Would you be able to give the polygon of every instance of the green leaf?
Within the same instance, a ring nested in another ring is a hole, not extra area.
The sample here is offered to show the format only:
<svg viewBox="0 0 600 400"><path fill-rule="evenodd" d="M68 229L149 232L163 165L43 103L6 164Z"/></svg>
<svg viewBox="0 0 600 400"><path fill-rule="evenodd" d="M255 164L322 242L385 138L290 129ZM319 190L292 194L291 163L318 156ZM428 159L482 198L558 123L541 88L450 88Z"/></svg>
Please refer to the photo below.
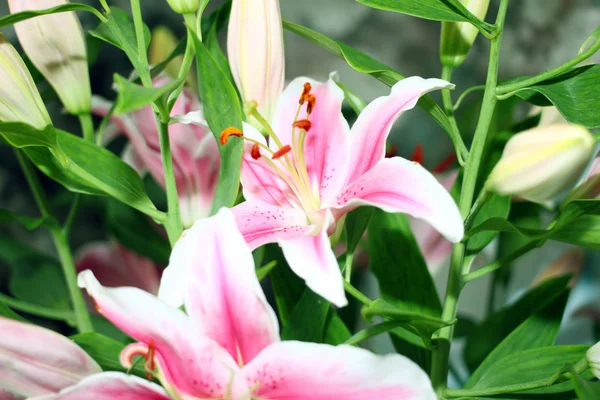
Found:
<svg viewBox="0 0 600 400"><path fill-rule="evenodd" d="M345 343L349 345L354 345L359 343L372 337L385 333L389 332L405 324L405 322L400 320L391 320L378 323L370 326L361 330L348 339Z"/></svg>
<svg viewBox="0 0 600 400"><path fill-rule="evenodd" d="M34 11L24 11L12 14L8 14L0 19L0 29L17 23L22 21L43 15L53 14L74 11L86 11L92 13L102 21L106 20L105 19L101 12L94 8L84 4L73 3L69 4L64 4L54 7L46 9Z"/></svg>
<svg viewBox="0 0 600 400"><path fill-rule="evenodd" d="M69 337L96 361L104 371L110 371L129 372L121 366L119 359L121 351L124 349L125 345L115 340L97 333L84 333ZM142 365L133 368L129 373L145 378L145 372Z"/></svg>
<svg viewBox="0 0 600 400"><path fill-rule="evenodd" d="M461 22L473 20L474 16L469 12L452 5L452 0L356 0L362 4L374 8L383 10L396 12L426 19L438 21L449 21Z"/></svg>
<svg viewBox="0 0 600 400"><path fill-rule="evenodd" d="M342 344L350 338L351 334L347 326L341 318L334 309L330 307L327 319L325 325L325 330L323 340L324 343L329 344L335 346Z"/></svg>
<svg viewBox="0 0 600 400"><path fill-rule="evenodd" d="M13 266L9 285L9 289L13 296L21 300L34 304L54 309L67 311L71 311L71 304L63 273L58 265L47 262L43 262L35 263L26 261L22 261Z"/></svg>
<svg viewBox="0 0 600 400"><path fill-rule="evenodd" d="M345 60L351 68L358 72L371 75L390 87L405 77L403 76L386 65L375 60L369 56L353 48L342 43L329 38L323 34L293 23L287 21L283 21L283 27L288 30L315 43L326 50ZM454 134L453 129L447 117L443 111L433 100L429 95L425 95L418 101L417 105L432 116L442 128L452 136Z"/></svg>
<svg viewBox="0 0 600 400"><path fill-rule="evenodd" d="M377 278L383 299L402 310L419 313L428 316L439 317L441 313L441 305L429 271L410 228L407 218L402 214L389 214L376 209L371 218L368 231L369 268Z"/></svg>
<svg viewBox="0 0 600 400"><path fill-rule="evenodd" d="M573 385L575 389L577 395L580 400L595 400L600 399L600 382L593 382L593 383L583 379L580 375L574 374L572 378Z"/></svg>
<svg viewBox="0 0 600 400"><path fill-rule="evenodd" d="M413 327L421 334L425 334L426 337L430 338L432 333L443 327L451 325L457 321L444 321L438 318L433 317L429 317L419 313L401 310L382 299L376 299L370 306L363 308L362 313L365 319L368 321L372 320L375 316L380 316L392 320L404 322L406 326Z"/></svg>
<svg viewBox="0 0 600 400"><path fill-rule="evenodd" d="M584 215L570 222L566 223L553 231L550 235L551 239L595 250L600 250L600 215Z"/></svg>
<svg viewBox="0 0 600 400"><path fill-rule="evenodd" d="M108 230L121 244L137 253L150 259L160 265L167 266L171 250L168 240L156 230L147 216L118 201L113 200L109 200L105 222Z"/></svg>
<svg viewBox="0 0 600 400"><path fill-rule="evenodd" d="M346 86L336 81L337 86L343 90L345 99L357 116L362 112L367 105L366 102L350 89Z"/></svg>
<svg viewBox="0 0 600 400"><path fill-rule="evenodd" d="M261 267L256 269L256 275L259 280L259 281L263 279L267 276L268 276L271 271L277 266L277 261L272 261Z"/></svg>
<svg viewBox="0 0 600 400"><path fill-rule="evenodd" d="M0 209L0 224L5 223L11 223L16 222L22 224L26 229L31 230L37 229L40 226L47 222L49 220L45 217L36 217L38 218L24 216L20 216L8 210Z"/></svg>
<svg viewBox="0 0 600 400"><path fill-rule="evenodd" d="M375 210L371 218L368 229L368 241L369 269L376 277L378 281L382 298L399 309L420 314L426 316L439 318L441 314L441 304L431 276L405 216L401 214L388 214L380 210ZM396 351L409 357L428 372L430 365L430 352L425 348L430 338L422 338L413 331L408 331L402 328L393 330L391 337Z"/></svg>
<svg viewBox="0 0 600 400"><path fill-rule="evenodd" d="M531 348L549 346L553 344L559 328L568 295L567 285L571 276L564 276L548 280L524 294L517 302L492 314L474 329L467 339L464 352L464 358L471 371L478 367L467 383L466 387L472 387L492 364L501 358Z"/></svg>
<svg viewBox="0 0 600 400"><path fill-rule="evenodd" d="M138 52L137 42L133 20L127 12L117 7L110 7L111 13L107 15L108 19L107 23L99 25L96 30L89 31L90 35L107 42L124 51L132 64L136 70L141 71L146 70L148 66L143 63L142 58ZM151 33L148 27L144 24L144 36L147 49L151 39Z"/></svg>
<svg viewBox="0 0 600 400"><path fill-rule="evenodd" d="M180 86L182 80L175 80L164 86L155 88L151 88L138 85L115 73L114 80L117 87L118 96L117 97L114 113L119 114L131 112L145 107L162 97L162 96L170 94L176 87Z"/></svg>
<svg viewBox="0 0 600 400"><path fill-rule="evenodd" d="M206 47L220 68L226 75L230 82L234 82L229 63L227 58L221 48L218 38L218 34L226 24L231 10L231 3L228 2L207 17L208 21L203 21L203 27L208 26L207 34L203 34L204 42Z"/></svg>
<svg viewBox="0 0 600 400"><path fill-rule="evenodd" d="M548 101L558 109L565 119L572 123L580 124L590 128L600 127L600 98L597 94L600 90L600 64L594 64L575 68L559 76L521 90L514 94L531 103L548 105Z"/></svg>
<svg viewBox="0 0 600 400"><path fill-rule="evenodd" d="M481 208L472 221L475 225L479 225L492 218L496 217L503 218L507 218L509 214L511 203L511 196L500 196L492 194L490 198ZM467 252L470 254L477 254L484 248L497 236L498 232L496 231L488 231L476 234L470 237L467 243Z"/></svg>
<svg viewBox="0 0 600 400"><path fill-rule="evenodd" d="M362 238L368 225L375 208L368 206L362 206L348 213L345 218L346 242L346 252L352 254L353 254Z"/></svg>
<svg viewBox="0 0 600 400"><path fill-rule="evenodd" d="M0 134L16 147L25 147L27 154L38 167L51 178L55 178L70 189L92 194L103 194L111 196L157 219L162 218L162 213L156 209L146 194L143 183L138 173L113 153L86 140L50 126L41 131L22 123L0 123ZM53 161L47 152L29 152L33 147L45 146L54 157Z"/></svg>
<svg viewBox="0 0 600 400"><path fill-rule="evenodd" d="M282 340L297 340L306 342L323 343L325 326L330 307L330 303L307 288L294 308L290 316L289 323L283 327L281 334Z"/></svg>
<svg viewBox="0 0 600 400"><path fill-rule="evenodd" d="M486 370L472 389L481 389L498 388L527 383L540 380L549 380L548 386L552 383L550 379L555 373L563 368L567 364L574 364L585 357L585 353L590 347L586 345L573 345L571 346L555 346L525 349L502 358L498 360Z"/></svg>
<svg viewBox="0 0 600 400"><path fill-rule="evenodd" d="M19 321L23 322L27 322L27 320L26 320L18 314L16 313L1 301L0 302L0 316Z"/></svg>

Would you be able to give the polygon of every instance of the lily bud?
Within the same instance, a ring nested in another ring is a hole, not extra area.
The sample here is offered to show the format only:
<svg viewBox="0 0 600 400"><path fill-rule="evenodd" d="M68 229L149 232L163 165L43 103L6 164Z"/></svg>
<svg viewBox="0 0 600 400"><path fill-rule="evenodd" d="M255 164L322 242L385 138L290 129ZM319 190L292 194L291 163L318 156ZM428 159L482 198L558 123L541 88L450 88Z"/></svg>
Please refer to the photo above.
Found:
<svg viewBox="0 0 600 400"><path fill-rule="evenodd" d="M52 124L50 117L41 98L36 86L28 70L18 53L2 34L0 34L0 100L0 121L11 122L24 122L40 129Z"/></svg>
<svg viewBox="0 0 600 400"><path fill-rule="evenodd" d="M563 202L564 205L573 200L582 199L595 199L600 198L600 158L596 157L584 178L579 184Z"/></svg>
<svg viewBox="0 0 600 400"><path fill-rule="evenodd" d="M54 89L68 112L74 115L89 113L91 109L91 95L87 59L86 45L82 27L74 12L65 12L35 17L15 24L15 31L24 50L32 62ZM66 4L68 0L8 0L11 13L33 10L40 10Z"/></svg>
<svg viewBox="0 0 600 400"><path fill-rule="evenodd" d="M166 0L170 6L176 13L183 14L191 14L195 13L198 9L200 5L200 0Z"/></svg>
<svg viewBox="0 0 600 400"><path fill-rule="evenodd" d="M583 172L591 157L595 143L593 136L584 126L565 124L556 124L532 129L514 135L508 142L500 160L491 173L486 183L486 189L502 195L517 195L535 202L543 202L551 199L566 190L574 184Z"/></svg>
<svg viewBox="0 0 600 400"><path fill-rule="evenodd" d="M228 31L228 56L233 76L244 102L255 100L258 104L258 110L269 122L273 114L278 99L283 90L284 80L284 66L283 35L281 14L278 0L233 0Z"/></svg>
<svg viewBox="0 0 600 400"><path fill-rule="evenodd" d="M600 342L597 343L588 350L586 354L586 360L590 367L591 372L593 373L596 378L600 379Z"/></svg>
<svg viewBox="0 0 600 400"><path fill-rule="evenodd" d="M478 33L478 29L469 22L443 22L441 33L440 58L443 65L454 68L460 66L465 59ZM460 0L468 10L481 20L485 18L489 5L490 0Z"/></svg>

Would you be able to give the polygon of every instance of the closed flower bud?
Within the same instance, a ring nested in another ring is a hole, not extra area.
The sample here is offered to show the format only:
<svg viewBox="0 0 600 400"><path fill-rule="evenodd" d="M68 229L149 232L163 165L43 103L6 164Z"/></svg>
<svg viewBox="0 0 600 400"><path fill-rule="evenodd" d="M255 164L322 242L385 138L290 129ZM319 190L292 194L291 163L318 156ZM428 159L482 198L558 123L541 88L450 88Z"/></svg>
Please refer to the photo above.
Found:
<svg viewBox="0 0 600 400"><path fill-rule="evenodd" d="M536 128L514 135L508 142L500 160L491 173L486 183L486 188L501 195L517 195L535 202L544 202L549 200L568 189L574 184L583 172L591 157L595 142L591 134L585 127L567 124L555 124Z"/></svg>
<svg viewBox="0 0 600 400"><path fill-rule="evenodd" d="M183 14L191 14L195 13L198 9L200 5L200 0L166 0L170 6L176 13Z"/></svg>
<svg viewBox="0 0 600 400"><path fill-rule="evenodd" d="M440 51L440 58L443 65L455 68L461 65L470 49L478 33L478 29L469 22L443 22L442 25ZM489 5L490 0L460 0L468 10L481 20L485 18Z"/></svg>
<svg viewBox="0 0 600 400"><path fill-rule="evenodd" d="M284 80L284 59L282 23L280 9L278 0L233 0L228 32L228 56L233 76L244 102L255 100L258 104L258 110L268 121L272 116L277 100L283 90Z"/></svg>
<svg viewBox="0 0 600 400"><path fill-rule="evenodd" d="M91 96L85 39L81 25L74 12L65 12L35 17L15 24L15 29L20 42L24 50L32 62L53 87L67 111L74 115L89 113L91 109ZM11 13L15 13L24 11L45 9L68 3L68 0L8 0Z"/></svg>
<svg viewBox="0 0 600 400"><path fill-rule="evenodd" d="M1 33L0 35L0 121L9 122L25 122L39 129L46 127L52 123L42 100L34 82L27 68L17 52Z"/></svg>
<svg viewBox="0 0 600 400"><path fill-rule="evenodd" d="M568 196L563 203L564 206L572 200L585 199L595 199L600 198L600 159L598 156L593 162L585 176L579 184Z"/></svg>
<svg viewBox="0 0 600 400"><path fill-rule="evenodd" d="M593 373L596 378L600 379L600 342L597 343L588 350L586 354L586 360L590 367L591 372Z"/></svg>

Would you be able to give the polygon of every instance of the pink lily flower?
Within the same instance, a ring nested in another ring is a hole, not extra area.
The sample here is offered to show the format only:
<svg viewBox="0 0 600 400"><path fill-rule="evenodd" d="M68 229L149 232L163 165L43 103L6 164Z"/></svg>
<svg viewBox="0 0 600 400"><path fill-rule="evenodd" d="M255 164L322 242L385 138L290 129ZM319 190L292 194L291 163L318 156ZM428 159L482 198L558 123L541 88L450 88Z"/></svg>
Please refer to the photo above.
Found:
<svg viewBox="0 0 600 400"><path fill-rule="evenodd" d="M201 104L191 92L185 88L172 109L173 122L170 126L169 133L182 221L185 227L190 227L196 220L209 215L216 189L220 164L220 157L216 141L207 124L197 122L204 121ZM127 136L131 144L123 157L140 172L148 171L156 181L164 187L164 173L160 151L159 138L152 108L148 106L129 114L114 116L112 119L120 131ZM97 97L93 97L93 111L100 115L107 115L112 103ZM164 86L169 78L161 77L154 80L155 86ZM181 117L191 113L196 116L193 125Z"/></svg>
<svg viewBox="0 0 600 400"><path fill-rule="evenodd" d="M0 393L0 400L16 400L26 398L32 400L112 400L116 399L139 400L171 400L165 390L159 386L138 377L116 372L103 372L97 363L83 350L70 340L48 329L2 317L0 317Z"/></svg>
<svg viewBox="0 0 600 400"><path fill-rule="evenodd" d="M247 141L241 174L244 195L247 201L233 208L239 228L252 249L271 242L278 242L292 270L316 293L338 306L346 306L342 277L328 238L335 229L336 223L348 212L362 205L372 205L389 212L403 212L426 221L452 242L459 242L463 235L463 223L456 204L441 184L422 166L399 157L385 158L385 144L392 125L403 112L414 107L421 96L436 89L451 88L451 84L443 80L412 77L398 82L392 89L391 94L374 100L361 113L351 130L341 112L343 93L331 78L323 84L306 78L298 78L289 85L280 98L271 127L265 125L265 131L270 134L270 144L250 125L244 125L244 137Z"/></svg>
<svg viewBox="0 0 600 400"><path fill-rule="evenodd" d="M109 287L130 286L139 288L153 294L157 294L159 288L161 273L161 267L151 260L138 254L114 241L108 242L99 242L89 244L79 250L75 258L75 262L77 271L91 270L102 284Z"/></svg>
<svg viewBox="0 0 600 400"><path fill-rule="evenodd" d="M138 377L116 372L103 372L96 362L83 350L70 340L48 329L2 317L0 317L0 390L0 400L14 400L26 398L32 400L112 400L116 399L139 400L171 400L165 390L159 386Z"/></svg>
<svg viewBox="0 0 600 400"><path fill-rule="evenodd" d="M100 285L90 270L79 274L79 283L94 299L101 313L138 342L125 347L121 355L121 362L127 369L135 356L144 356L147 373L157 378L173 399L284 400L396 400L409 399L432 400L436 398L427 375L413 362L398 354L377 356L364 349L348 346L334 346L293 341L280 341L278 324L274 311L267 302L256 275L251 251L240 233L230 210L224 208L216 216L201 220L183 234L174 247L170 264L163 277L159 298L134 287L106 288ZM76 400L80 398L73 396L58 399ZM178 307L185 303L185 312Z"/></svg>

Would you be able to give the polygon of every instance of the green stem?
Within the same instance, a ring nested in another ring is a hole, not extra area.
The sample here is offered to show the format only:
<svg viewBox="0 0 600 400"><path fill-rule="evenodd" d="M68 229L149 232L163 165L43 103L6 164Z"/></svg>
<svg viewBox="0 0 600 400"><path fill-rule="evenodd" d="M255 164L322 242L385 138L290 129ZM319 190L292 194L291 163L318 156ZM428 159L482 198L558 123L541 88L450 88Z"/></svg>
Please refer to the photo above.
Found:
<svg viewBox="0 0 600 400"><path fill-rule="evenodd" d="M96 132L96 145L102 147L103 145L103 138L104 132L108 123L113 115L116 108L117 103L113 102L108 112L103 118L100 123Z"/></svg>
<svg viewBox="0 0 600 400"><path fill-rule="evenodd" d="M59 256L74 310L76 327L80 333L92 332L93 328L89 314L82 294L77 284L76 270L66 236L61 228L57 224L49 229ZM17 158L27 180L42 216L54 218L44 191L30 162L24 158L20 151L16 149Z"/></svg>
<svg viewBox="0 0 600 400"><path fill-rule="evenodd" d="M80 193L75 193L73 199L69 213L63 225L63 232L66 237L69 237L70 232L80 207L81 203L81 199L82 197Z"/></svg>
<svg viewBox="0 0 600 400"><path fill-rule="evenodd" d="M0 301L13 309L37 316L50 319L65 321L70 324L74 324L74 315L72 311L66 310L58 310L23 301L6 295L0 292Z"/></svg>
<svg viewBox="0 0 600 400"><path fill-rule="evenodd" d="M465 230L468 231L471 227L473 223L474 219L479 212L483 206L489 199L492 193L484 189L482 189L473 205L469 214L465 220Z"/></svg>
<svg viewBox="0 0 600 400"><path fill-rule="evenodd" d="M79 120L82 128L83 134L84 139L85 139L91 142L94 142L94 126L91 114L87 113L86 114L82 114L78 115Z"/></svg>
<svg viewBox="0 0 600 400"><path fill-rule="evenodd" d="M185 78L188 74L195 56L195 47L192 35L196 34L194 30L195 28L195 16L192 14L185 14L184 17L189 28L187 31L186 47L183 60L182 65L178 74L178 79L180 79L182 83L170 94L167 105L169 111L172 109L184 87L185 83Z"/></svg>
<svg viewBox="0 0 600 400"><path fill-rule="evenodd" d="M463 278L463 282L466 283L484 276L505 266L510 264L513 261L539 246L539 239L537 240L533 240L518 249L512 253L493 262L487 265L472 272L467 273Z"/></svg>
<svg viewBox="0 0 600 400"><path fill-rule="evenodd" d="M501 100L512 96L515 92L528 87L557 76L565 72L595 54L600 48L600 40L597 40L585 51L580 54L576 57L557 67L553 68L533 77L510 84L502 85L498 86L496 93Z"/></svg>
<svg viewBox="0 0 600 400"><path fill-rule="evenodd" d="M366 306L369 306L374 302L365 295L344 279L344 285L345 291L358 300Z"/></svg>
<svg viewBox="0 0 600 400"><path fill-rule="evenodd" d="M450 89L442 89L442 99L445 113L451 125L452 139L460 166L462 166L468 157L468 152L461 135L454 114L451 96ZM449 82L451 81L453 67L443 66L441 78Z"/></svg>
<svg viewBox="0 0 600 400"><path fill-rule="evenodd" d="M144 71L138 71L144 86L151 87L152 85L148 64L146 43L143 20L141 11L140 0L131 0L131 6L137 44L138 55L142 65L144 66Z"/></svg>
<svg viewBox="0 0 600 400"><path fill-rule="evenodd" d="M344 273L345 279L349 284L351 281L352 269L353 257L353 253L346 253L344 269Z"/></svg>
<svg viewBox="0 0 600 400"><path fill-rule="evenodd" d="M459 209L463 218L466 218L472 207L476 183L484 149L496 104L496 91L498 75L499 54L504 22L508 5L508 0L501 0L496 22L497 35L491 42L487 80L482 106L471 149L466 163L459 205ZM451 340L453 336L453 325L440 329L434 337L433 347L431 375L433 386L441 399L447 384L448 366ZM441 319L445 321L455 320L457 313L459 296L463 286L462 278L464 266L463 262L465 249L464 243L458 243L453 249L446 293Z"/></svg>
<svg viewBox="0 0 600 400"><path fill-rule="evenodd" d="M459 96L453 107L453 111L456 111L460 106L464 100L467 95L473 92L478 91L482 91L486 89L486 85L477 85L479 86L474 86L467 89Z"/></svg>
<svg viewBox="0 0 600 400"><path fill-rule="evenodd" d="M183 228L180 215L178 195L175 178L169 138L168 126L168 122L158 121L159 135L161 154L163 163L168 209L167 219L164 224L172 247L182 234Z"/></svg>

